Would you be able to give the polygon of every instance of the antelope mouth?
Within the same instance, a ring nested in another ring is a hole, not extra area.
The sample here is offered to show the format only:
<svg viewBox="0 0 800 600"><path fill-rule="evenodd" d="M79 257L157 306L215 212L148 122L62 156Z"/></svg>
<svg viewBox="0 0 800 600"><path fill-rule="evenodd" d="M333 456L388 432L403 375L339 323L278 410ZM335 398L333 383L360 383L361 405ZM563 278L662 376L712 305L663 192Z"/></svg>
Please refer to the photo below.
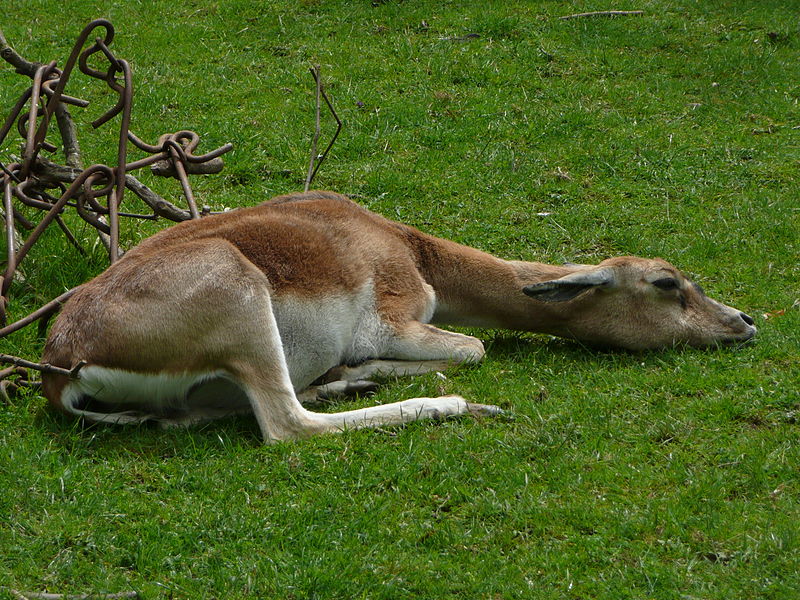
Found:
<svg viewBox="0 0 800 600"><path fill-rule="evenodd" d="M754 342L757 331L756 327L752 327L741 336L733 337L733 336L720 339L718 342L721 345L732 347L736 347L748 345Z"/></svg>

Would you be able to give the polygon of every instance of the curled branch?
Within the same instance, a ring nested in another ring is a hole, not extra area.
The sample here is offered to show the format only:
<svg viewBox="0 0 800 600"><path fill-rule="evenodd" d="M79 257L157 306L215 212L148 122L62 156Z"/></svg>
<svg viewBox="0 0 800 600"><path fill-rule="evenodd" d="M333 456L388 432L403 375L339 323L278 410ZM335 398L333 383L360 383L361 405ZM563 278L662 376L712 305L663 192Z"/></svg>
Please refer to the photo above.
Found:
<svg viewBox="0 0 800 600"><path fill-rule="evenodd" d="M15 125L24 140L22 160L7 167L0 162L1 197L0 217L4 221L8 254L4 270L0 272L0 338L37 321L42 334L49 319L74 290L68 292L17 322L5 327L9 288L21 262L49 225L55 221L70 242L82 252L80 245L61 217L66 207L75 207L82 218L96 228L113 264L120 254L118 245L120 217L182 221L208 214L208 209L198 210L186 175L194 173L217 173L223 168L220 156L233 147L229 143L206 154L194 155L201 138L195 133L183 130L163 136L156 147L140 141L129 130L132 101L132 75L128 62L115 56L109 47L114 37L114 27L106 19L95 19L81 31L63 68L59 69L55 60L45 65L26 60L12 48L0 29L0 57L14 67L17 72L32 79L32 84L17 102L8 118L0 124L0 144ZM82 73L102 81L117 95L117 103L91 124L96 128L121 114L116 167L97 164L84 170L74 122L66 105L85 107L89 102L64 94L69 78L76 64ZM178 178L189 206L188 211L177 207L151 190L127 171L154 164L153 172ZM0 370L0 380L12 374L19 367L76 377L82 363L69 370L0 353L0 363L12 363L12 369ZM43 158L39 150L54 152L57 148L45 140L53 116L57 122L65 157L65 166ZM120 212L125 190L129 190L152 209L152 214L141 215ZM28 207L46 212L37 224L28 223L11 202L14 198ZM33 593L30 598L136 597L131 595L101 594L71 596ZM153 156L127 163L128 141ZM16 222L32 231L20 245L15 227ZM97 28L105 29L104 37L93 37ZM55 189L61 190L57 198L48 192ZM9 382L0 391L18 384ZM83 49L90 37L95 42Z"/></svg>
<svg viewBox="0 0 800 600"><path fill-rule="evenodd" d="M180 208L166 200L148 187L131 174L125 173L125 187L138 197L153 210L156 215L176 222L187 220L191 218L189 211ZM40 184L44 187L49 187L53 188L63 184L71 184L83 171L79 168L61 165L48 160L42 157L38 158L34 172Z"/></svg>

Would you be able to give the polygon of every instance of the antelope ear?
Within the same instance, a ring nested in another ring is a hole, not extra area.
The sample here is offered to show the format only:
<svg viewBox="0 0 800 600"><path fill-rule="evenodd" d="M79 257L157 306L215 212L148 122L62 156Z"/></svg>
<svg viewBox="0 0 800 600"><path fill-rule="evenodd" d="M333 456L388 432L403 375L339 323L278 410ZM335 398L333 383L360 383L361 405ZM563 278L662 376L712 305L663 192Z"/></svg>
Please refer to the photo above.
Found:
<svg viewBox="0 0 800 600"><path fill-rule="evenodd" d="M606 268L601 268L595 270L572 273L559 279L528 285L522 288L525 294L537 300L545 302L562 302L571 300L589 289L601 287L608 287L614 283L614 274L612 269Z"/></svg>

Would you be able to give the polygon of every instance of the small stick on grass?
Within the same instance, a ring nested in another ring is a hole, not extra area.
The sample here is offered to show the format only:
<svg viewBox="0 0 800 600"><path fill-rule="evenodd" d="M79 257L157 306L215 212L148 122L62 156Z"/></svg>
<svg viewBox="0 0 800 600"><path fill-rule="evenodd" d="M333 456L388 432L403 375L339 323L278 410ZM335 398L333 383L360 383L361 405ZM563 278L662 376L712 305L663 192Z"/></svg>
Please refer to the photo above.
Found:
<svg viewBox="0 0 800 600"><path fill-rule="evenodd" d="M6 588L17 600L112 600L135 599L140 597L138 592L100 593L76 594L47 593L45 592L24 592L10 588Z"/></svg>
<svg viewBox="0 0 800 600"><path fill-rule="evenodd" d="M578 18L602 16L606 17L627 16L644 15L644 10L633 10L629 11L619 10L608 10L606 11L597 11L573 14L559 17L560 20L565 20Z"/></svg>

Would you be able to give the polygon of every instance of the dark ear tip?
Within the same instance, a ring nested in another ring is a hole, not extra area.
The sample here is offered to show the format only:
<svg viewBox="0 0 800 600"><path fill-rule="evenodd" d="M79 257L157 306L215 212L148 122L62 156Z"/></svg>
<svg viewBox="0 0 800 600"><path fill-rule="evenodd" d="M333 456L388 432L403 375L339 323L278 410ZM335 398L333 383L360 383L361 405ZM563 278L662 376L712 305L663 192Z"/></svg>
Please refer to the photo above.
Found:
<svg viewBox="0 0 800 600"><path fill-rule="evenodd" d="M543 283L533 284L527 285L522 288L523 293L529 296L536 296L539 294L552 288L553 287Z"/></svg>
<svg viewBox="0 0 800 600"><path fill-rule="evenodd" d="M538 301L545 302L564 302L572 299L595 286L591 285L577 283L565 282L561 280L555 280L531 284L524 287L522 292Z"/></svg>

